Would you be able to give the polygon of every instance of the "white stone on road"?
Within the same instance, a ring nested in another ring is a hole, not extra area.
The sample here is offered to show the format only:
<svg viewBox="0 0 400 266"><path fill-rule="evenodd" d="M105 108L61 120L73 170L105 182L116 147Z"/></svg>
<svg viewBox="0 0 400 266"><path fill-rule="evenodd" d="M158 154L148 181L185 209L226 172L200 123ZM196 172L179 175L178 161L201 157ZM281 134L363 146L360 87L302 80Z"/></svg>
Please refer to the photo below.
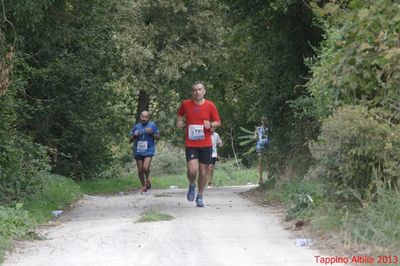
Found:
<svg viewBox="0 0 400 266"><path fill-rule="evenodd" d="M186 189L160 190L152 190L149 195L132 194L112 196L84 196L70 211L65 211L57 226L43 226L38 229L44 240L27 241L22 242L14 253L8 255L4 265L38 265L42 266L51 265L130 265L134 266L149 265L177 266L182 265L270 265L303 266L318 265L314 257L320 255L318 251L306 246L295 246L295 238L291 232L283 229L280 222L280 218L267 208L260 207L240 196L240 192L247 191L250 187L209 188L204 196L205 208L197 208L194 202L186 201ZM136 223L142 212L150 210L172 215L174 219L170 221Z"/></svg>

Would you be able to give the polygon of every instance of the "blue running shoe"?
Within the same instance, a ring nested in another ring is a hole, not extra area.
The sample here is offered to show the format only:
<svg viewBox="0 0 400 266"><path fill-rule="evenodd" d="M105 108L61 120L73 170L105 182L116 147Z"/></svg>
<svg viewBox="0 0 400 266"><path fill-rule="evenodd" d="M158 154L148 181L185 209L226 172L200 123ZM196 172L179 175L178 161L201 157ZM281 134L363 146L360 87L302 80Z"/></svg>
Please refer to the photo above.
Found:
<svg viewBox="0 0 400 266"><path fill-rule="evenodd" d="M202 195L197 195L196 200L196 206L199 207L204 207L204 204L202 200Z"/></svg>
<svg viewBox="0 0 400 266"><path fill-rule="evenodd" d="M194 186L190 185L189 184L189 188L187 194L187 200L189 201L193 201L195 197L195 184L192 185Z"/></svg>

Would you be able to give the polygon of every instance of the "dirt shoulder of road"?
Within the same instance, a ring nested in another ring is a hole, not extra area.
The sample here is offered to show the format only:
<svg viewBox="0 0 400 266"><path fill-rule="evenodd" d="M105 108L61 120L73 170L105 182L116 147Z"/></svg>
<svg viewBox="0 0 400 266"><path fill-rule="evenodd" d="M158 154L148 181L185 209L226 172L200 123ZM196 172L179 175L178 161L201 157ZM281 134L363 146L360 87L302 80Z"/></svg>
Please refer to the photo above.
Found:
<svg viewBox="0 0 400 266"><path fill-rule="evenodd" d="M372 254L373 252L371 248L364 246L356 245L345 245L343 240L340 236L340 229L333 231L327 231L317 230L312 224L312 220L302 220L296 219L288 221L285 220L286 212L286 207L280 203L268 201L265 195L264 189L257 187L248 191L241 193L241 196L262 207L270 209L280 220L284 229L291 231L291 233L299 238L305 238L313 240L313 246L323 254L329 254L337 256L363 256Z"/></svg>

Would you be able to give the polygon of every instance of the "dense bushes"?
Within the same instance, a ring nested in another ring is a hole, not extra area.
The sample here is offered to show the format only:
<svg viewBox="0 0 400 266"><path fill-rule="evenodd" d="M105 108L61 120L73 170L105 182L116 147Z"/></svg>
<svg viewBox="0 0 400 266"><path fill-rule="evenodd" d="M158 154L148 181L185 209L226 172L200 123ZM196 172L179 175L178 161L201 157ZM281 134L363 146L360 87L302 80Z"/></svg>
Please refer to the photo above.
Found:
<svg viewBox="0 0 400 266"><path fill-rule="evenodd" d="M400 97L398 87L400 80L400 67L398 63L400 56L400 44L398 40L398 33L400 29L400 4L387 0L381 1L350 1L349 6L342 8L338 5L330 4L324 9L316 9L316 13L329 14L324 23L326 37L319 51L317 59L311 68L313 75L312 79L307 83L307 87L313 98L315 106L318 111L319 118L325 118L340 105L347 104L358 104L370 107L382 107L391 111L394 117L399 121L399 113L398 104Z"/></svg>
<svg viewBox="0 0 400 266"><path fill-rule="evenodd" d="M22 209L22 204L18 204L14 207L6 207L0 206L0 235L4 237L17 236L21 236L26 235L29 231L33 230L34 223L32 218L31 218L26 210Z"/></svg>
<svg viewBox="0 0 400 266"><path fill-rule="evenodd" d="M396 185L400 175L400 144L398 134L400 128L396 125L390 125L384 120L380 120L368 111L366 107L358 106L346 106L339 109L329 118L323 123L322 130L317 142L314 142L312 146L312 153L316 161L316 166L313 171L312 175L326 178L335 185L335 188L341 190L354 189L364 196L367 191L375 191L375 187L380 181L384 181L389 185Z"/></svg>
<svg viewBox="0 0 400 266"><path fill-rule="evenodd" d="M6 147L0 147L2 149L7 152L3 158L0 158L0 203L5 204L15 203L41 188L43 184L40 180L40 176L48 172L50 167L47 163L47 156L44 148L38 144L33 143L21 138L12 143L12 146Z"/></svg>
<svg viewBox="0 0 400 266"><path fill-rule="evenodd" d="M28 211L22 208L22 204L18 204L14 207L8 207L0 206L0 264L4 258L4 252L11 244L11 239L15 238L25 238L31 233L32 233L35 225L34 220L29 214Z"/></svg>
<svg viewBox="0 0 400 266"><path fill-rule="evenodd" d="M40 189L41 185L38 177L51 170L47 158L46 150L43 146L33 142L26 136L17 131L17 109L21 104L18 100L14 98L16 94L16 88L12 86L4 96L0 97L0 122L1 120L0 130L0 205L5 205L14 204L33 192Z"/></svg>
<svg viewBox="0 0 400 266"><path fill-rule="evenodd" d="M313 199L317 196L319 203L308 204L305 193L292 193L288 218L309 217L314 231L333 231L346 246L350 246L353 254L359 244L366 245L372 254L377 247L380 253L397 251L400 229L398 225L399 213L400 142L400 76L399 72L400 46L398 35L400 28L400 2L387 0L377 1L368 0L364 1L354 0L350 1L324 1L324 7L314 6L314 11L325 34L324 39L317 51L317 56L309 60L311 78L306 85L309 95L305 95L291 102L292 107L302 110L298 117L312 121L314 127L320 128L318 136L309 146L315 163L306 177L296 186L302 187L304 183L318 183L318 187L307 191ZM288 184L294 184L292 179Z"/></svg>
<svg viewBox="0 0 400 266"><path fill-rule="evenodd" d="M306 81L303 77L307 76L309 69L304 63L304 58L313 55L312 45L317 45L321 38L321 30L314 24L312 11L307 4L311 1L284 1L278 0L262 1L226 0L229 7L229 17L234 23L226 41L227 46L227 59L215 66L211 66L209 74L213 86L207 90L207 96L216 99L222 119L223 127L218 131L228 145L222 150L226 155L242 157L245 164L250 165L258 160L251 155L246 155L247 147L240 147L238 136L242 135L239 129L243 127L253 131L258 124L262 115L267 115L272 132L271 148L269 150L268 158L272 168L271 172L278 173L289 170L301 171L308 164L309 152L304 142L314 135L311 124L297 119L294 114L294 110L289 106L288 101L295 99L304 93L302 86ZM233 146L236 154L231 151Z"/></svg>
<svg viewBox="0 0 400 266"><path fill-rule="evenodd" d="M12 114L12 119L6 120L11 128L3 128L16 132L17 138L47 146L52 172L76 178L92 178L106 169L112 162L111 144L115 142L126 123L127 114L120 91L116 89L113 82L118 78L118 70L119 54L115 45L114 32L110 7L114 4L109 1L72 1L68 3L45 0L37 4L9 2L3 5L3 14L13 25L16 31L12 31L11 27L0 24L6 40L17 40L13 64L12 82L6 94L1 99L5 111ZM8 155L12 162L24 157L12 153ZM29 149L35 152L35 144ZM1 122L0 127L5 127Z"/></svg>
<svg viewBox="0 0 400 266"><path fill-rule="evenodd" d="M399 89L400 79L398 62L400 58L400 45L398 41L398 33L400 29L400 4L387 0L382 1L351 1L341 4L329 3L323 8L316 8L315 12L322 16L326 37L318 51L318 55L311 66L313 76L307 84L310 98L297 101L298 106L302 104L306 114L311 115L322 125L319 137L312 145L312 152L316 164L310 176L321 177L333 183L337 194L347 197L351 195L361 200L370 192L375 193L378 182L382 182L391 187L398 184L400 173L400 154L398 137L400 117L399 107L400 93Z"/></svg>
<svg viewBox="0 0 400 266"><path fill-rule="evenodd" d="M170 144L166 142L159 142L157 145L157 153L153 160L151 169L152 175L158 176L163 175L174 175L181 174L186 172L186 164L184 148L175 147Z"/></svg>

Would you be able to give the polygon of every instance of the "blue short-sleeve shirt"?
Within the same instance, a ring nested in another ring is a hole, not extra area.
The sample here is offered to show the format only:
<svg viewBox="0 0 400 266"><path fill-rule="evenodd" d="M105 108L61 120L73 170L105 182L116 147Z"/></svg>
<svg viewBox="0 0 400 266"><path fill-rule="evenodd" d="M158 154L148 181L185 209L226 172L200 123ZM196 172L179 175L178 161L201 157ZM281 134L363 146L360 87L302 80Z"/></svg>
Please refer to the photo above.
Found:
<svg viewBox="0 0 400 266"><path fill-rule="evenodd" d="M132 137L137 130L139 133L139 137L135 139L132 149L133 147L133 154L135 155L146 156L153 156L155 153L155 147L156 143L153 134L158 134L159 130L155 123L151 121L150 121L146 124L139 123L133 126L130 133L130 137L131 135ZM152 130L152 134L148 134L145 130L147 128L151 128Z"/></svg>
<svg viewBox="0 0 400 266"><path fill-rule="evenodd" d="M256 149L257 153L263 152L267 147L269 143L268 131L270 131L271 130L267 127L261 126L257 128L257 138Z"/></svg>

